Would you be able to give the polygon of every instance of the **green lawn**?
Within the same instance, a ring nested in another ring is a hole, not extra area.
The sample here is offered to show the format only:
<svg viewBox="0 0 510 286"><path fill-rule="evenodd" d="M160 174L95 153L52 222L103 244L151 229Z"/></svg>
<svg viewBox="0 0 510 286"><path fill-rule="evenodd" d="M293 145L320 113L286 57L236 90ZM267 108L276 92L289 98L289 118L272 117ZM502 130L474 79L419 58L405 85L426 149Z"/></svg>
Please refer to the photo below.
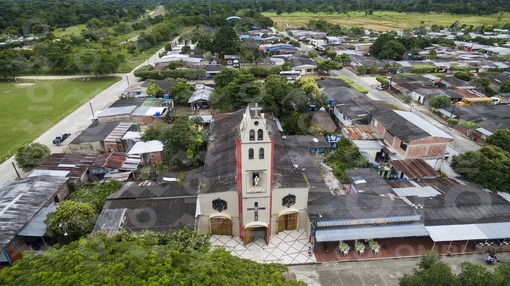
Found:
<svg viewBox="0 0 510 286"><path fill-rule="evenodd" d="M385 11L375 11L373 15L365 16L365 12L349 12L349 14L342 14L312 13L298 12L290 14L284 13L280 16L273 12L264 12L263 15L270 17L275 23L277 29L282 29L286 24L290 24L292 29L296 29L302 26L305 27L310 19L322 19L332 23L347 27L362 27L378 31L383 31L401 29L408 29L419 26L422 22L425 26L429 27L433 24L441 25L448 27L457 20L462 24L478 26L481 25L492 25L510 22L510 13L506 13L495 15L475 16L477 15L460 15L432 13L404 13Z"/></svg>
<svg viewBox="0 0 510 286"><path fill-rule="evenodd" d="M88 81L77 80L55 81L40 81L36 83L22 83L18 84L10 82L0 82L0 147L0 161L4 161L8 157L14 154L17 147L32 141L54 125L77 108L91 99L99 92L108 87L120 79L114 78L104 78L102 79L91 79Z"/></svg>

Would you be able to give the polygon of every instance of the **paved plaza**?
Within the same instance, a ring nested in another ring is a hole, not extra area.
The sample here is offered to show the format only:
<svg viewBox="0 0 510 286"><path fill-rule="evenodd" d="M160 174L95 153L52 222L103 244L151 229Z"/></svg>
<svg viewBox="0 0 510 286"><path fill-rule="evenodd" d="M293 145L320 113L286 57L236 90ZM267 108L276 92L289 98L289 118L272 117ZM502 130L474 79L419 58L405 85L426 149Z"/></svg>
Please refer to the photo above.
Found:
<svg viewBox="0 0 510 286"><path fill-rule="evenodd" d="M268 245L260 238L245 246L243 244L239 237L233 237L225 235L211 235L211 243L213 247L221 246L230 251L232 255L253 260L258 262L267 263L276 262L288 265L312 263L316 263L315 255L309 256L308 252L310 245L308 241L308 236L303 228L299 230L284 231L272 236Z"/></svg>

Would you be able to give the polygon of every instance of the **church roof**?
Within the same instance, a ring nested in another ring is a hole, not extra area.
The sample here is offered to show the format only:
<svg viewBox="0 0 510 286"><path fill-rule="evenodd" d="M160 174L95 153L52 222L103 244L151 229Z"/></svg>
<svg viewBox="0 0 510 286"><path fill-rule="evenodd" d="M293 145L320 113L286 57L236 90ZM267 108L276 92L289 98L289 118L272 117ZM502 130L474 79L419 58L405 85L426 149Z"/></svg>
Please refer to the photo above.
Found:
<svg viewBox="0 0 510 286"><path fill-rule="evenodd" d="M237 191L236 168L236 143L238 128L243 116L244 110L238 111L215 118L211 124L210 136L204 166L204 175L203 182L205 186L200 189L200 193L211 193L231 191ZM274 141L274 174L273 188L283 188L306 187L306 182L303 176L300 172L295 171L283 139L278 130L275 120L269 115L265 113L266 124L270 135Z"/></svg>

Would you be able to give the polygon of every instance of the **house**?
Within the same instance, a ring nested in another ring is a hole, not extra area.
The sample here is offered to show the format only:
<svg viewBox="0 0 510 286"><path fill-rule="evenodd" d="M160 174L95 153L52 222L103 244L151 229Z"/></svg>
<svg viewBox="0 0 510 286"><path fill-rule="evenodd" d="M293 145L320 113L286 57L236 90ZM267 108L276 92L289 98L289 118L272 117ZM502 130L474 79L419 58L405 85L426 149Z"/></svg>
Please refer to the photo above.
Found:
<svg viewBox="0 0 510 286"><path fill-rule="evenodd" d="M335 45L343 44L344 40L344 38L342 37L336 37L330 36L326 36L326 42L329 44L337 44Z"/></svg>
<svg viewBox="0 0 510 286"><path fill-rule="evenodd" d="M163 153L164 146L162 142L157 140L150 140L152 141L138 142L128 151L128 155L134 158L139 157L143 165L154 165L158 164L162 161Z"/></svg>
<svg viewBox="0 0 510 286"><path fill-rule="evenodd" d="M463 80L457 78L453 76L445 76L447 77L443 77L440 81L440 84L444 85L446 88L453 89L472 89L476 88L469 83Z"/></svg>
<svg viewBox="0 0 510 286"><path fill-rule="evenodd" d="M301 75L309 75L316 74L317 72L317 62L314 60L304 56L298 56L300 57L295 57L291 58L290 63L291 61L291 70L293 71L297 71L301 72Z"/></svg>
<svg viewBox="0 0 510 286"><path fill-rule="evenodd" d="M268 245L273 234L287 230L307 228L309 224L306 209L308 197L308 187L302 174L296 173L293 162L285 147L285 141L277 130L275 121L271 116L261 113L261 108L256 105L250 105L247 109L224 115L212 121L208 146L199 196L198 232L216 235L226 235L238 237L246 244L259 239ZM309 157L307 148L303 148L304 153Z"/></svg>
<svg viewBox="0 0 510 286"><path fill-rule="evenodd" d="M465 106L450 106L443 109L447 110L457 116L463 120L470 121L477 123L479 127L484 129L492 133L496 132L499 129L510 129L510 106L503 104L497 105L479 105ZM480 133L478 137L483 136Z"/></svg>
<svg viewBox="0 0 510 286"><path fill-rule="evenodd" d="M34 169L30 173L27 177L42 176L57 177L66 178L69 191L74 191L79 189L81 185L89 179L87 175L89 169L93 164L96 159L95 155L72 154L62 153L53 153L50 157L42 162Z"/></svg>
<svg viewBox="0 0 510 286"><path fill-rule="evenodd" d="M66 182L68 179L64 177L40 176L35 176L6 183L0 186L0 224L0 255L3 259L4 256L7 263L20 258L22 250L28 250L28 246L24 243L38 238L41 239L45 236L46 230L44 223L38 225L38 227L28 226L30 222L38 213L53 205L65 199L69 192ZM37 221L44 221L45 217ZM24 233L19 233L24 229Z"/></svg>
<svg viewBox="0 0 510 286"><path fill-rule="evenodd" d="M454 90L449 89L431 88L420 87L415 89L411 91L410 95L413 101L415 101L421 104L427 104L428 106L428 101L437 95L443 95L451 99L451 102L454 103L462 100L463 96Z"/></svg>
<svg viewBox="0 0 510 286"><path fill-rule="evenodd" d="M295 46L288 44L268 44L264 45L260 45L259 48L260 51L269 53L274 54L293 54L297 52L298 52L298 48Z"/></svg>
<svg viewBox="0 0 510 286"><path fill-rule="evenodd" d="M398 157L405 159L412 158L421 158L425 159L442 158L445 152L448 143L453 141L453 137L423 119L414 113L396 110L374 113L371 125L383 138L383 141L390 150L382 150L389 157L394 149Z"/></svg>
<svg viewBox="0 0 510 286"><path fill-rule="evenodd" d="M440 177L440 174L434 170L434 168L430 165L423 159L417 158L418 159L394 160L390 160L389 165L392 169L391 174L387 174L386 176L382 174L383 178L398 179L421 179L430 179Z"/></svg>
<svg viewBox="0 0 510 286"><path fill-rule="evenodd" d="M201 84L195 84L195 89L189 99L188 102L193 110L198 109L205 109L209 107L208 102L210 97L214 92L214 88L206 86L207 85Z"/></svg>
<svg viewBox="0 0 510 286"><path fill-rule="evenodd" d="M128 122L110 121L112 122L105 122L94 124L92 124L75 137L67 146L67 151L70 153L75 153L91 155L95 155L110 152L110 150L116 151L125 150L132 145L131 139L121 139L131 131L138 131L139 129L138 123ZM105 143L106 139L107 146Z"/></svg>
<svg viewBox="0 0 510 286"><path fill-rule="evenodd" d="M209 65L205 67L205 72L207 80L208 79L214 78L218 73L220 73L223 68L225 68L225 66L221 65Z"/></svg>
<svg viewBox="0 0 510 286"><path fill-rule="evenodd" d="M372 119L372 113L378 111L389 110L392 108L385 103L371 100L366 96L357 90L347 87L340 86L338 87L327 87L323 89L323 93L330 99L330 104L333 108L333 114L335 119L335 123L342 126L363 125L369 125Z"/></svg>
<svg viewBox="0 0 510 286"><path fill-rule="evenodd" d="M112 179L115 179L120 181L124 181L130 178L132 172L136 171L141 162L140 158L130 158L127 153L113 152L109 152L111 153L102 154L97 157L93 164L89 168L89 172L90 180L95 182L100 181L108 181Z"/></svg>
<svg viewBox="0 0 510 286"><path fill-rule="evenodd" d="M240 56L236 55L224 55L224 61L227 66L235 66L236 64L239 65Z"/></svg>
<svg viewBox="0 0 510 286"><path fill-rule="evenodd" d="M108 197L94 228L94 232L102 232L109 235L113 235L121 231L136 232L147 230L164 233L171 233L179 229L186 227L191 229L195 229L195 216L197 208L198 182L198 176L197 169L186 173L181 183L175 176L168 177L163 181L132 181L124 183L121 189Z"/></svg>
<svg viewBox="0 0 510 286"><path fill-rule="evenodd" d="M376 162L378 154L380 154L383 147L382 138L371 126L367 125L361 125L357 126L341 126L341 132L344 137L349 139L355 145L359 148L360 153L366 157L372 165L377 166Z"/></svg>
<svg viewBox="0 0 510 286"><path fill-rule="evenodd" d="M98 122L121 121L129 121L138 123L142 125L147 125L156 122L164 122L169 118L174 106L173 100L169 97L171 96L166 94L164 98L130 98L118 100L107 108L96 112L96 118Z"/></svg>

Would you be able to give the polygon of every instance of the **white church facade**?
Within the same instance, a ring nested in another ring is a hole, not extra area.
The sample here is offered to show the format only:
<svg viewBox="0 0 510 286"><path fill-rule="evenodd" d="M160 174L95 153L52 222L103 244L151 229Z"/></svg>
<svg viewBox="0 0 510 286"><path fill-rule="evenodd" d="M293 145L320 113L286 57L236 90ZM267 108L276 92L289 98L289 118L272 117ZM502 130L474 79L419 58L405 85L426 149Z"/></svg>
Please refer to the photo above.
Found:
<svg viewBox="0 0 510 286"><path fill-rule="evenodd" d="M211 131L204 169L199 190L197 216L197 232L215 235L229 235L239 237L246 244L262 237L268 244L272 235L285 230L309 228L310 223L306 212L309 187L303 175L296 171L286 150L282 135L278 132L274 119L261 112L260 108L252 104L244 111L235 112L214 120L211 125Z"/></svg>

